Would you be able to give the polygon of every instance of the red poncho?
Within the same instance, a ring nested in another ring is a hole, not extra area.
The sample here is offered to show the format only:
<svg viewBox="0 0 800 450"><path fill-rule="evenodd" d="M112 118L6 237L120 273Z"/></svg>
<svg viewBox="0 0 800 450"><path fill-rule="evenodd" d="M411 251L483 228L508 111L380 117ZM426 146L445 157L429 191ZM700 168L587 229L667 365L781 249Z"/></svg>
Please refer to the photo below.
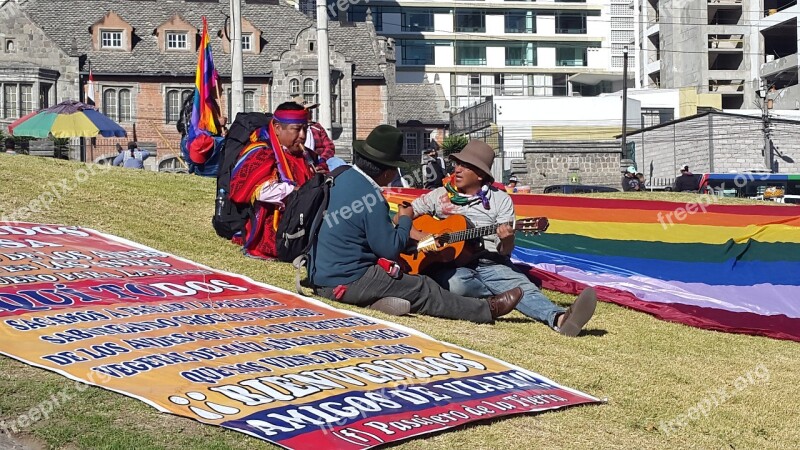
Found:
<svg viewBox="0 0 800 450"><path fill-rule="evenodd" d="M254 141L243 150L231 174L230 189L230 199L237 203L253 203L254 217L246 223L243 235L237 235L231 241L241 245L246 255L266 259L276 258L276 232L280 211L276 205L256 200L262 185L268 182L293 182L298 188L314 175L312 157L307 151L299 155L294 155L286 150L278 143L278 155L270 143L277 141L272 133L272 139ZM285 167L279 168L276 156L283 157ZM267 133L258 133L262 136Z"/></svg>

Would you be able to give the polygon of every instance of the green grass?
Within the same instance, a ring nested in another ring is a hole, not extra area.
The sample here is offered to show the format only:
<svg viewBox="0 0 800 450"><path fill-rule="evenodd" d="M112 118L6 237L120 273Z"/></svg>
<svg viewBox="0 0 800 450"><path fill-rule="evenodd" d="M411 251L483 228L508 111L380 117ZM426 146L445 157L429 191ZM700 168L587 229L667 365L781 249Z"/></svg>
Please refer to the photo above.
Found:
<svg viewBox="0 0 800 450"><path fill-rule="evenodd" d="M796 448L800 439L798 402L800 398L799 343L707 331L669 323L618 306L601 303L587 335L570 340L516 313L492 326L422 317L391 318L365 309L360 312L395 321L440 339L491 355L542 374L563 384L609 400L606 405L578 407L563 411L503 419L400 444L397 448L422 449L573 448L577 449L662 448L745 449ZM245 259L238 248L216 236L210 226L213 204L214 179L113 168L97 172L43 211L28 216L27 221L85 226L133 240L219 269L243 274L256 280L291 289L294 274L289 265ZM60 390L73 390L74 400L25 430L26 436L46 448L87 449L262 449L275 447L245 435L159 412L139 401L95 387L77 393L68 379L0 356L0 418L14 418ZM0 213L7 214L27 205L53 183L82 179L86 165L56 160L0 154ZM736 379L761 364L769 371L769 380L750 386L669 436L658 429L659 423L675 419L720 388L732 390ZM655 198L691 202L694 197L686 194L637 193L624 198ZM573 297L548 291L556 303L569 304Z"/></svg>

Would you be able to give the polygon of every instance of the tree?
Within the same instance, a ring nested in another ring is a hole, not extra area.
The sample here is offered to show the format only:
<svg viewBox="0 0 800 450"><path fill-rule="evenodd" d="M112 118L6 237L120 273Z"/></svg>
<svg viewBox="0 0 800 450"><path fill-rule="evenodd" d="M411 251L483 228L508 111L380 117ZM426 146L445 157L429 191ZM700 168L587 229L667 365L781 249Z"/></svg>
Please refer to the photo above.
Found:
<svg viewBox="0 0 800 450"><path fill-rule="evenodd" d="M468 144L469 140L466 135L450 135L443 140L442 145L442 156L446 159L452 154L460 152L464 147Z"/></svg>

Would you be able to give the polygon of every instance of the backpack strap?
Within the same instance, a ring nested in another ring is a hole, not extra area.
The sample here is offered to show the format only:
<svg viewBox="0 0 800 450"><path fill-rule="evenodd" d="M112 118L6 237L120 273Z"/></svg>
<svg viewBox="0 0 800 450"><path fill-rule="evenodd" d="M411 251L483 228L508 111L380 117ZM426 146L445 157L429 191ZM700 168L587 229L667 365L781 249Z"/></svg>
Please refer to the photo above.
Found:
<svg viewBox="0 0 800 450"><path fill-rule="evenodd" d="M309 270L309 254L316 242L322 223L325 213L326 215L330 197L330 190L334 182L335 178L345 171L352 167L348 165L343 165L338 167L328 174L322 187L323 191L323 207L319 210L315 216L310 229L310 234L308 243L301 253L301 255L294 259L292 263L296 270L295 276L296 288L297 292L302 295L307 296L302 287L300 282L302 269L306 268L311 283L311 279Z"/></svg>

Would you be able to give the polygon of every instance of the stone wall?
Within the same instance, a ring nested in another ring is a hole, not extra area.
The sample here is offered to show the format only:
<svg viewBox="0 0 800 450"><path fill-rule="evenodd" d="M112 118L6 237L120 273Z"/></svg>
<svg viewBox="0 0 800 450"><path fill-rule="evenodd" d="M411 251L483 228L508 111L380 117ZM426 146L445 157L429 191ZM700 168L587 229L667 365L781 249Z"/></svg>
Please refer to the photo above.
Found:
<svg viewBox="0 0 800 450"><path fill-rule="evenodd" d="M621 153L619 141L537 141L525 140L523 146L524 169L520 170L516 164L511 173L519 177L521 185L530 185L533 192L541 192L545 186L556 184L578 184L601 185L620 188L621 174L620 170Z"/></svg>
<svg viewBox="0 0 800 450"><path fill-rule="evenodd" d="M45 101L50 106L67 99L77 99L82 97L79 90L78 58L69 55L45 35L43 31L24 15L16 2L7 2L0 10L0 61L0 82L19 82L33 85L34 109L40 108ZM51 86L44 100L40 103L40 88L46 88L46 84ZM17 117L3 117L0 111L0 123L8 124ZM13 50L7 50L8 41L13 41Z"/></svg>
<svg viewBox="0 0 800 450"><path fill-rule="evenodd" d="M679 168L687 163L694 173L712 172L721 173L766 169L763 154L764 140L762 120L757 117L710 113L627 136L628 142L635 142L635 158L637 167L649 179L654 180L656 185L671 182L679 173ZM800 131L800 122L773 119L772 144L775 149L800 162L800 143L797 138ZM778 171L784 173L800 173L800 164L785 161L776 156Z"/></svg>

